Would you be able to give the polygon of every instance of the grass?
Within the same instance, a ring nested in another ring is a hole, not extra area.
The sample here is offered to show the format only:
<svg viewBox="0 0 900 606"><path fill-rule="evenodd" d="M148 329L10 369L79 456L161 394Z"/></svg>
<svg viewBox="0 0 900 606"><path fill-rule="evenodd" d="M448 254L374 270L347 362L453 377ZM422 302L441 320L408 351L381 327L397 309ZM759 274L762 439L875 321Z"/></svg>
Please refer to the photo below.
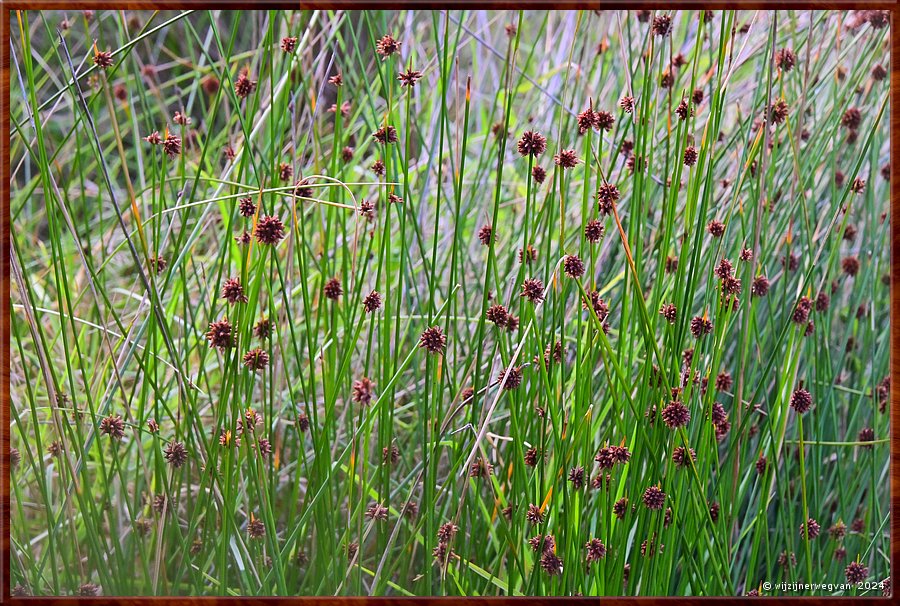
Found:
<svg viewBox="0 0 900 606"><path fill-rule="evenodd" d="M12 13L11 143L12 407L11 577L15 592L36 595L738 595L880 595L889 576L888 321L889 80L871 72L888 62L889 31L877 11L859 12L598 12L353 12L323 11ZM546 151L522 155L516 149L527 130L546 136ZM227 318L233 347L212 347L206 333ZM777 583L844 583L848 587L783 589ZM177 152L146 140L153 133L181 141ZM822 532L806 541L799 528L812 517ZM249 369L246 353L258 347L268 362ZM231 304L221 294L232 278L242 285ZM685 405L691 420L679 426L673 400ZM372 133L396 129L397 141L381 144ZM265 242L274 216L286 233ZM422 74L411 86L396 78L410 69ZM618 197L600 205L607 184L616 185ZM804 388L812 398L809 412L796 405ZM633 114L618 104L624 95L636 99ZM402 43L392 54L387 33Z"/></svg>

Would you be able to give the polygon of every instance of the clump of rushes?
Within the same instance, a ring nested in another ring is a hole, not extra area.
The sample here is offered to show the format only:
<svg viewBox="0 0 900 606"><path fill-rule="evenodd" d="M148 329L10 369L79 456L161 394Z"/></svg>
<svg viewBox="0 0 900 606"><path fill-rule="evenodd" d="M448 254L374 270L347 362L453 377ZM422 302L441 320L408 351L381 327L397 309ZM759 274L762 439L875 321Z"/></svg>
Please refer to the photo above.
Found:
<svg viewBox="0 0 900 606"><path fill-rule="evenodd" d="M287 595L625 596L763 594L762 581L814 578L876 581L889 575L888 465L890 265L890 12L866 10L800 12L682 11L659 5L655 10L585 12L582 26L532 13L378 11L357 15L295 10L214 14L200 10L161 19L135 13L17 12L10 96L10 247L20 278L10 296L10 584L16 593L73 595L91 581L107 596L147 593ZM821 541L797 535L808 517L822 517Z"/></svg>
<svg viewBox="0 0 900 606"><path fill-rule="evenodd" d="M426 329L421 335L419 341L419 347L424 349L431 354L442 354L445 350L447 339L440 326L433 326Z"/></svg>

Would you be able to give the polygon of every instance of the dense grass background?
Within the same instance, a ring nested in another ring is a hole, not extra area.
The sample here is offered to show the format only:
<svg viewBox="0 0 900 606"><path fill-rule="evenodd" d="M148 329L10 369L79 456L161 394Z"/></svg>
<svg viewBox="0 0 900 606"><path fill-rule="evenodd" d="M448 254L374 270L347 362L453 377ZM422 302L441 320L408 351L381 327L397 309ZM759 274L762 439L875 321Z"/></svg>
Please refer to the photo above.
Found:
<svg viewBox="0 0 900 606"><path fill-rule="evenodd" d="M889 356L888 80L872 68L888 66L889 30L879 13L795 12L534 12L99 12L21 12L12 14L12 442L20 459L12 471L11 574L15 592L35 594L613 595L880 594L889 570L888 414L885 409ZM284 221L287 237L275 246L235 240L270 214ZM763 582L839 582L862 577L869 584L828 590L766 590ZM616 118L612 129L579 131L577 115L591 106ZM210 348L209 324L226 318L233 325L234 348ZM547 137L545 153L523 158L515 149L525 130ZM662 421L673 398L687 405L691 422L673 431ZM630 459L603 470L594 458L608 446L628 448ZM419 347L422 332L437 325L447 340L442 354ZM611 214L599 213L596 193L608 182L621 192ZM729 259L741 293L726 296L717 267ZM229 304L220 293L227 279L238 278L247 301ZM505 305L518 326L497 327L486 316L491 306ZM155 131L181 139L177 155L145 140ZM246 369L242 358L253 347L268 352L265 370ZM814 403L802 417L789 404L802 385ZM525 279L541 280L543 302L520 297ZM401 42L399 53L384 57L375 46L388 33ZM384 125L396 127L398 141L382 145L371 134ZM257 85L245 99L234 94L242 72ZM423 74L415 86L402 86L396 75L411 68ZM565 170L552 157L571 149L580 163ZM666 493L659 510L646 507L650 486ZM690 323L708 317L711 333L695 339ZM590 243L584 227L596 219L606 235ZM806 541L799 527L812 517L822 530ZM771 284L766 297L749 295L759 275ZM672 459L679 446L697 454L681 468ZM573 279L568 255L578 255L587 272ZM375 289L382 307L367 314L362 303ZM95 52L113 52L108 70L94 65ZM808 321L795 309L805 295L813 301ZM257 211L244 218L238 202L248 196ZM699 151L693 167L682 162L690 144ZM532 245L536 259L521 264L519 250ZM269 337L253 330L263 317L272 323ZM594 291L609 307L581 305ZM633 114L618 106L623 95L636 99ZM673 324L658 312L666 303L676 308ZM494 228L487 247L478 238L485 224ZM280 48L286 36L298 38L290 54ZM676 110L684 97L692 108L682 120ZM543 184L531 177L535 165L547 171ZM784 99L786 116L765 109ZM669 35L657 31L671 15Z"/></svg>

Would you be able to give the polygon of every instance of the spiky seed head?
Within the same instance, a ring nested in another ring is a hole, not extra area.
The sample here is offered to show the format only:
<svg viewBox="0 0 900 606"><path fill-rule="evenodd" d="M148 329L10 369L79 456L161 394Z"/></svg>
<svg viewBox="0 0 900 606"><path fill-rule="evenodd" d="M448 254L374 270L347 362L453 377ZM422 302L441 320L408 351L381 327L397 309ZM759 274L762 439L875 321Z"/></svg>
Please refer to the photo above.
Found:
<svg viewBox="0 0 900 606"><path fill-rule="evenodd" d="M666 495L659 486L649 486L644 492L642 496L642 501L647 508L653 510L661 510L665 501Z"/></svg>
<svg viewBox="0 0 900 606"><path fill-rule="evenodd" d="M260 348L255 348L246 352L243 358L243 363L245 367L252 371L259 371L263 370L267 367L269 360L269 356L267 352Z"/></svg>
<svg viewBox="0 0 900 606"><path fill-rule="evenodd" d="M810 392L800 387L793 392L790 399L790 406L799 414L804 414L812 407L813 401Z"/></svg>
<svg viewBox="0 0 900 606"><path fill-rule="evenodd" d="M93 58L93 63L101 69L105 70L113 65L113 57L111 51L103 51L95 50Z"/></svg>
<svg viewBox="0 0 900 606"><path fill-rule="evenodd" d="M369 405L373 396L374 383L367 377L363 377L353 382L352 388L352 398L354 402L364 405Z"/></svg>
<svg viewBox="0 0 900 606"><path fill-rule="evenodd" d="M258 242L264 245L277 245L285 236L284 226L280 218L273 216L263 216L258 220L255 230L255 235Z"/></svg>
<svg viewBox="0 0 900 606"><path fill-rule="evenodd" d="M187 451L183 443L177 441L173 441L168 444L164 450L164 457L168 463L175 468L179 468L187 461L188 455Z"/></svg>
<svg viewBox="0 0 900 606"><path fill-rule="evenodd" d="M255 90L257 82L255 80L251 80L246 72L242 71L234 82L234 90L236 95L239 99L243 99L250 95Z"/></svg>
<svg viewBox="0 0 900 606"><path fill-rule="evenodd" d="M238 278L229 278L223 283L220 296L230 304L242 303L246 303L248 299Z"/></svg>
<svg viewBox="0 0 900 606"><path fill-rule="evenodd" d="M543 300L544 296L543 294L544 286L541 280L534 278L527 278L523 283L522 288L521 297L526 297L532 304L538 304Z"/></svg>
<svg viewBox="0 0 900 606"><path fill-rule="evenodd" d="M576 152L573 150L563 150L554 156L554 160L557 166L567 169L574 168L579 162Z"/></svg>
<svg viewBox="0 0 900 606"><path fill-rule="evenodd" d="M531 131L524 132L517 145L518 153L524 157L530 156L535 157L542 155L546 149L546 138L538 132Z"/></svg>
<svg viewBox="0 0 900 606"><path fill-rule="evenodd" d="M426 329L421 335L419 341L419 347L426 349L429 353L436 354L442 354L445 350L447 339L440 326L433 326Z"/></svg>
<svg viewBox="0 0 900 606"><path fill-rule="evenodd" d="M667 36L671 32L672 20L671 16L663 14L658 16L653 19L652 27L652 31L654 35L661 37Z"/></svg>
<svg viewBox="0 0 900 606"><path fill-rule="evenodd" d="M603 215L608 215L613 213L614 206L620 195L618 188L613 184L605 182L599 186L597 194L598 206L598 211Z"/></svg>
<svg viewBox="0 0 900 606"><path fill-rule="evenodd" d="M521 367L516 366L512 366L507 369L504 369L500 371L497 378L498 382L502 382L502 388L509 391L517 389L521 384L523 376Z"/></svg>
<svg viewBox="0 0 900 606"><path fill-rule="evenodd" d="M585 225L584 232L585 237L589 242L594 243L599 242L604 237L605 229L602 223L598 220L591 220Z"/></svg>
<svg viewBox="0 0 900 606"><path fill-rule="evenodd" d="M281 49L286 53L293 53L296 47L297 41L297 37L284 37L281 41Z"/></svg>
<svg viewBox="0 0 900 606"><path fill-rule="evenodd" d="M366 296L363 302L363 306L366 313L372 313L376 311L381 308L382 304L382 299L381 294L374 290Z"/></svg>
<svg viewBox="0 0 900 606"><path fill-rule="evenodd" d="M815 519L810 517L807 522L800 524L800 538L808 540L814 539L820 534L820 525Z"/></svg>
<svg viewBox="0 0 900 606"><path fill-rule="evenodd" d="M100 433L120 441L124 436L125 424L120 416L112 414L100 420L99 429Z"/></svg>
<svg viewBox="0 0 900 606"><path fill-rule="evenodd" d="M399 52L402 42L397 40L390 34L386 34L376 42L376 52L382 56L382 60L390 56Z"/></svg>
<svg viewBox="0 0 900 606"><path fill-rule="evenodd" d="M774 59L775 63L782 71L786 73L792 70L796 63L796 56L793 50L789 48L783 48L775 52Z"/></svg>
<svg viewBox="0 0 900 606"><path fill-rule="evenodd" d="M585 267L583 261L576 255L566 255L564 258L564 271L567 276L573 279L577 279L584 275L585 271Z"/></svg>
<svg viewBox="0 0 900 606"><path fill-rule="evenodd" d="M526 514L526 519L530 524L534 525L538 525L543 523L544 519L544 515L540 507L533 504L529 504Z"/></svg>
<svg viewBox="0 0 900 606"><path fill-rule="evenodd" d="M373 133L372 137L380 144L385 145L392 143L396 143L398 140L398 135L395 127L391 125L387 125L381 127Z"/></svg>
<svg viewBox="0 0 900 606"><path fill-rule="evenodd" d="M247 526L247 530L248 536L252 539L262 539L266 534L266 530L265 525L262 520L256 517L251 514L251 518Z"/></svg>
<svg viewBox="0 0 900 606"><path fill-rule="evenodd" d="M332 277L327 281L323 287L323 292L326 298L335 301L339 299L343 292L340 280L336 277Z"/></svg>
<svg viewBox="0 0 900 606"><path fill-rule="evenodd" d="M494 232L493 228L490 224L486 224L480 228L478 234L478 238L483 246L489 246L494 239Z"/></svg>
<svg viewBox="0 0 900 606"><path fill-rule="evenodd" d="M697 316L693 318L690 323L690 330L693 336L698 339L712 332L713 328L712 322L705 316Z"/></svg>
<svg viewBox="0 0 900 606"><path fill-rule="evenodd" d="M673 400L662 410L661 417L668 428L673 429L686 426L691 417L689 409L679 400Z"/></svg>
<svg viewBox="0 0 900 606"><path fill-rule="evenodd" d="M671 303L666 303L662 305L659 313L665 318L668 323L674 324L677 319L677 309L675 305Z"/></svg>

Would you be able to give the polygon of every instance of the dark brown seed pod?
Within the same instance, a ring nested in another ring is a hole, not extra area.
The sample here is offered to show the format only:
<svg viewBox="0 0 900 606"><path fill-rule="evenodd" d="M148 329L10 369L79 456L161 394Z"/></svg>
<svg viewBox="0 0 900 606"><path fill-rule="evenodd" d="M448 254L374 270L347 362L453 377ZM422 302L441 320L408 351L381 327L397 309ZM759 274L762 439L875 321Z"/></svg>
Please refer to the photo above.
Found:
<svg viewBox="0 0 900 606"><path fill-rule="evenodd" d="M187 451L183 443L177 441L173 441L168 444L164 450L164 457L168 463L175 468L179 468L187 461L188 455Z"/></svg>
<svg viewBox="0 0 900 606"><path fill-rule="evenodd" d="M546 138L542 135L534 131L525 131L517 144L518 153L524 157L530 156L535 157L542 155L546 149Z"/></svg>
<svg viewBox="0 0 900 606"><path fill-rule="evenodd" d="M376 52L384 59L400 51L401 42L397 40L390 34L386 34L376 42Z"/></svg>
<svg viewBox="0 0 900 606"><path fill-rule="evenodd" d="M243 363L245 367L252 371L259 371L263 370L267 367L269 360L269 356L267 352L260 348L255 348L246 352L243 358Z"/></svg>
<svg viewBox="0 0 900 606"><path fill-rule="evenodd" d="M544 286L541 280L532 278L528 278L523 282L521 295L519 296L525 297L532 303L537 304L541 302L544 297L543 292Z"/></svg>
<svg viewBox="0 0 900 606"><path fill-rule="evenodd" d="M258 220L255 230L255 235L258 242L264 245L277 245L285 236L285 232L283 223L278 217L272 216L263 216Z"/></svg>
<svg viewBox="0 0 900 606"><path fill-rule="evenodd" d="M419 347L426 349L429 353L436 354L443 353L446 346L447 339L440 326L433 326L426 329L421 335L419 341Z"/></svg>
<svg viewBox="0 0 900 606"><path fill-rule="evenodd" d="M591 220L585 225L584 232L585 237L589 242L594 243L599 242L604 237L605 229L602 223L597 220Z"/></svg>
<svg viewBox="0 0 900 606"><path fill-rule="evenodd" d="M643 503L648 509L655 510L661 510L665 501L666 495L659 486L650 486L644 491L642 498Z"/></svg>

